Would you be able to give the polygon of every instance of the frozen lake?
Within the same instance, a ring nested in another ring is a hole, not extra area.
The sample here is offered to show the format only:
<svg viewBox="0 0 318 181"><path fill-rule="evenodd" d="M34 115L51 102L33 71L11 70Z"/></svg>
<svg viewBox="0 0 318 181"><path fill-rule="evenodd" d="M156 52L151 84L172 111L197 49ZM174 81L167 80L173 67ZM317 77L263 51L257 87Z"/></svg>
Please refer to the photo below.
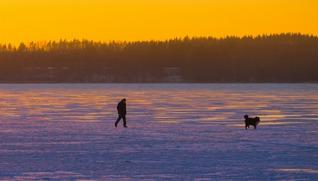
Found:
<svg viewBox="0 0 318 181"><path fill-rule="evenodd" d="M137 180L141 179L156 180L275 180L279 179L292 180L318 180L318 84L0 84L0 179L29 180L38 179L51 180ZM122 121L117 129L113 126L117 116L116 105L123 97L127 98L128 122L128 129L122 128ZM258 130L244 130L243 114L262 117Z"/></svg>

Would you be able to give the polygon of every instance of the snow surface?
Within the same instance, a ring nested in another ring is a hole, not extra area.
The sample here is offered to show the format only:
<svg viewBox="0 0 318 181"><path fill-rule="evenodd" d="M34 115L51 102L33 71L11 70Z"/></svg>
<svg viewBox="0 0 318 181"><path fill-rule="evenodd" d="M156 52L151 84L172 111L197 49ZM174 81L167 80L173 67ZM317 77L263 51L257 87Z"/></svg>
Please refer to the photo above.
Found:
<svg viewBox="0 0 318 181"><path fill-rule="evenodd" d="M318 180L318 84L0 84L0 179L27 180L139 180L143 179L150 180ZM116 105L122 97L127 98L128 112L128 129L113 127L116 116ZM261 117L261 123L258 129L244 130L243 119L244 114Z"/></svg>

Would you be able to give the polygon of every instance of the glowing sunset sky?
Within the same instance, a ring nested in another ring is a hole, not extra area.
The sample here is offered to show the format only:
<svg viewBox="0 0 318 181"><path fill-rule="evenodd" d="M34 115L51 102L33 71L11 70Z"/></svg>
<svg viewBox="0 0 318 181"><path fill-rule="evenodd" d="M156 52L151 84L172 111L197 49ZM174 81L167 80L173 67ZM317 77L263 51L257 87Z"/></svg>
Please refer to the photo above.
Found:
<svg viewBox="0 0 318 181"><path fill-rule="evenodd" d="M23 41L36 41L66 39L88 39L101 41L118 40L147 40L152 39L161 40L175 37L192 36L214 36L218 37L228 35L239 35L290 32L296 32L312 34L318 35L318 0L0 0L0 42L8 42L17 43Z"/></svg>

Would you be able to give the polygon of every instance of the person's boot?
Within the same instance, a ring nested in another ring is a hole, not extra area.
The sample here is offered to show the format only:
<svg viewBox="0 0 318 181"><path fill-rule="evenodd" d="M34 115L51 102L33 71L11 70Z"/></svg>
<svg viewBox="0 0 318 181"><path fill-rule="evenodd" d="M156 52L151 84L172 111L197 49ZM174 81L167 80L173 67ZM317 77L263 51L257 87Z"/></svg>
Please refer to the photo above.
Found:
<svg viewBox="0 0 318 181"><path fill-rule="evenodd" d="M117 124L119 123L115 122L115 126L117 129Z"/></svg>
<svg viewBox="0 0 318 181"><path fill-rule="evenodd" d="M127 125L124 125L125 128L128 128Z"/></svg>

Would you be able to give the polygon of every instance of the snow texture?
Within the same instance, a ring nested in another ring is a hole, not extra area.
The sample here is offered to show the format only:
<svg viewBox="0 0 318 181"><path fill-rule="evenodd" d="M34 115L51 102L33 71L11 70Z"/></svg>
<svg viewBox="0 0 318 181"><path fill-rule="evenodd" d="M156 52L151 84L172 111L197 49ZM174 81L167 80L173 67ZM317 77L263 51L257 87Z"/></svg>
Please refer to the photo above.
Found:
<svg viewBox="0 0 318 181"><path fill-rule="evenodd" d="M117 180L284 180L318 180L318 84L312 84L0 84L0 179L5 180ZM123 98L127 98L128 122L128 129L122 128L122 121L117 129L113 126L117 116L116 105ZM261 117L261 122L257 130L244 128L243 119L244 114Z"/></svg>

